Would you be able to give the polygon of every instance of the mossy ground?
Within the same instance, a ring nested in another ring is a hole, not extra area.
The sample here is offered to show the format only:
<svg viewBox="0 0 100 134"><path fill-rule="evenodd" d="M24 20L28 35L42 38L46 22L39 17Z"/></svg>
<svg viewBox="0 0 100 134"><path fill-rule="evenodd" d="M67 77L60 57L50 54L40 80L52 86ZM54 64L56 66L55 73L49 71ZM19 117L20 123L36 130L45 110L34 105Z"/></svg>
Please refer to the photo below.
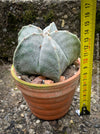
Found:
<svg viewBox="0 0 100 134"><path fill-rule="evenodd" d="M3 17L1 18L0 19L0 37L1 37L0 56L2 58L7 58L11 57L12 59L14 49L17 45L17 35L22 26L30 24L33 24L42 28L46 27L47 25L53 21L55 22L58 28L58 29L62 29L61 24L62 23L62 19L64 19L65 24L65 26L63 29L66 29L73 33L76 32L80 37L80 26L79 28L80 22L80 6L77 10L77 5L80 5L79 1L76 5L76 2L72 2L64 3L65 2L57 3L52 3L48 5L45 4L47 3L41 3L43 2L38 3L34 2L35 3L29 2L25 3L21 2L11 4L10 2L5 3L5 4L0 3L0 8L1 6L0 12L1 10L0 15ZM100 10L98 7L97 11L96 24L96 33L100 33ZM74 11L73 13L72 10L73 7L76 8L77 14L74 15ZM62 16L66 15L69 17L66 19L62 18L64 17ZM3 32L3 29L7 28L7 32ZM12 49L12 52L10 52L10 49Z"/></svg>
<svg viewBox="0 0 100 134"><path fill-rule="evenodd" d="M96 18L96 33L99 33L100 35L100 8L98 11L97 9Z"/></svg>

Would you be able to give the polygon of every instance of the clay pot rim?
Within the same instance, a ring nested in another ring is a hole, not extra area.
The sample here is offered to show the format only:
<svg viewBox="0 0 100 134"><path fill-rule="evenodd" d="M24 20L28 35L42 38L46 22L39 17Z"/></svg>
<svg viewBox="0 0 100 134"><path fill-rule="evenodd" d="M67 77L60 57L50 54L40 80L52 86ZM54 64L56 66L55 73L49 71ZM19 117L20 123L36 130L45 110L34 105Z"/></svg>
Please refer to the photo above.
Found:
<svg viewBox="0 0 100 134"><path fill-rule="evenodd" d="M27 86L40 88L41 86L41 88L44 87L51 87L61 85L65 83L69 83L68 82L73 80L73 79L77 78L78 75L80 75L80 67L78 70L76 73L77 74L75 74L71 77L64 81L51 84L35 84L24 81L17 77L15 69L13 64L12 63L11 69L11 73L14 79L15 80L20 83ZM76 61L80 66L80 59L79 57Z"/></svg>

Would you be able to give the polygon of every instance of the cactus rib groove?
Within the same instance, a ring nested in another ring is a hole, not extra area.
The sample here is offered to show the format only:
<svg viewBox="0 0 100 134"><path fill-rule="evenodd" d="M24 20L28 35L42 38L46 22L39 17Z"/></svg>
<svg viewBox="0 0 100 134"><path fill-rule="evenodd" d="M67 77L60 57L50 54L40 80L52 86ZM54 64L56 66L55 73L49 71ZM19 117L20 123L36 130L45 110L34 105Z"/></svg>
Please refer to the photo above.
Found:
<svg viewBox="0 0 100 134"><path fill-rule="evenodd" d="M51 79L58 83L59 80L61 75L70 64L71 64L79 57L80 53L80 42L77 36L65 30L58 30L54 22L53 22L43 30L42 29L31 24L23 27L22 28L18 34L18 45L15 50L13 59L13 63L15 68L18 73L22 74L35 75L33 74L42 75Z"/></svg>

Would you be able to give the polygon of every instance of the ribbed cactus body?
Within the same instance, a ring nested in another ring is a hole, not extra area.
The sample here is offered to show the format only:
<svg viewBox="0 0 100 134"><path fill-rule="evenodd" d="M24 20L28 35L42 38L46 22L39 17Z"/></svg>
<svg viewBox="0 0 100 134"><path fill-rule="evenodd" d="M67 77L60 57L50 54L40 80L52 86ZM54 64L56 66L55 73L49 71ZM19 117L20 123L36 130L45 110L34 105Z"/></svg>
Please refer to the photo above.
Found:
<svg viewBox="0 0 100 134"><path fill-rule="evenodd" d="M55 81L59 81L60 76L69 65L75 61L78 57L80 53L80 42L78 38L73 34L67 31L58 31L54 22L47 27L43 30L33 25L24 26L20 31L18 35L18 45L14 53L14 59L13 57L14 66L17 72L18 72L21 74L27 74L29 75L36 74L45 76Z"/></svg>

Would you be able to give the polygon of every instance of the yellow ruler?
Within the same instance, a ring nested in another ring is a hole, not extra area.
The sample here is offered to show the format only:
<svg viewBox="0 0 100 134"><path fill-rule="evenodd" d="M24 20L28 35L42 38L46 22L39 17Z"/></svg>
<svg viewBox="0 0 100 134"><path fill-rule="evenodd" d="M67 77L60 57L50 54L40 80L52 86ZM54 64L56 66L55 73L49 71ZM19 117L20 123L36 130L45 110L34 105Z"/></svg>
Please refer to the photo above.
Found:
<svg viewBox="0 0 100 134"><path fill-rule="evenodd" d="M90 114L90 108L91 92L92 76L92 72L93 56L94 44L95 28L95 24L96 8L96 0L81 0L81 66L80 83L80 115L83 115Z"/></svg>

